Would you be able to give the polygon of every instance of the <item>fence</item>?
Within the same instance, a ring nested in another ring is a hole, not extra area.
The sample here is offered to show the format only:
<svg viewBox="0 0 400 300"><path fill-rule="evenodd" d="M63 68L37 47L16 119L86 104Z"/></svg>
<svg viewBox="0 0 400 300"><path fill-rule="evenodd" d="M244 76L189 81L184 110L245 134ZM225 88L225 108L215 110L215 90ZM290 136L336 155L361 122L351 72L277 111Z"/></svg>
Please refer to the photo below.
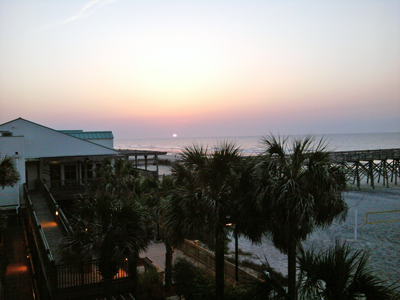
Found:
<svg viewBox="0 0 400 300"><path fill-rule="evenodd" d="M213 253L203 248L196 243L185 239L184 243L183 243L177 248L189 256L200 262L208 267L213 268L215 267L215 257ZM225 260L225 275L235 280L235 265ZM253 280L257 280L258 278L251 274L240 268L239 269L239 278Z"/></svg>
<svg viewBox="0 0 400 300"><path fill-rule="evenodd" d="M57 273L57 288L60 289L73 287L77 287L87 285L99 283L103 281L103 276L101 276L99 269L99 259L84 264L66 265L56 265ZM129 277L129 265L127 260L125 260L120 263L119 268L116 274L114 275L113 280L123 279Z"/></svg>

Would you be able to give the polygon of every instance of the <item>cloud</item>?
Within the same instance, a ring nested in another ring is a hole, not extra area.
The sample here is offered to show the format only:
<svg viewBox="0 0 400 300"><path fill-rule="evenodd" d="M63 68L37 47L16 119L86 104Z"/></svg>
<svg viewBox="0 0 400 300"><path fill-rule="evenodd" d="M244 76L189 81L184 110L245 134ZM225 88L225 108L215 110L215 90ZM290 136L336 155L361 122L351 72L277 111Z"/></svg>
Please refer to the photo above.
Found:
<svg viewBox="0 0 400 300"><path fill-rule="evenodd" d="M93 0L82 7L77 13L70 17L58 22L54 23L53 23L42 28L41 29L49 28L59 26L65 25L74 21L77 20L85 18L91 15L96 11L105 5L109 3L111 3L116 1L118 0Z"/></svg>

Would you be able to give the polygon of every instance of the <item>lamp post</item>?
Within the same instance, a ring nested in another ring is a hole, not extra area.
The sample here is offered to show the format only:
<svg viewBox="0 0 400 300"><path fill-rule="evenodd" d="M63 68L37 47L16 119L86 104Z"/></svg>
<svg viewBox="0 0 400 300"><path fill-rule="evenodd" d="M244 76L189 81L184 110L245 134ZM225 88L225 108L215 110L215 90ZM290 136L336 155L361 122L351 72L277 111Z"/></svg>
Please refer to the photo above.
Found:
<svg viewBox="0 0 400 300"><path fill-rule="evenodd" d="M234 226L234 231L233 233L235 241L235 278L237 284L239 281L239 266L238 268L239 263L238 256L238 232L236 224L231 223L227 223L226 226L231 227L229 226Z"/></svg>

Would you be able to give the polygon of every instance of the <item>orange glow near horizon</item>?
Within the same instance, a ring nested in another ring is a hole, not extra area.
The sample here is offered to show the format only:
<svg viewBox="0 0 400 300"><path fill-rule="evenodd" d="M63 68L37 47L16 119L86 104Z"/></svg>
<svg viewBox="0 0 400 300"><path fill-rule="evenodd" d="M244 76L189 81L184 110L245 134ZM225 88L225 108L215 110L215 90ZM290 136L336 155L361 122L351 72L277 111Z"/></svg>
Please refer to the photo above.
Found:
<svg viewBox="0 0 400 300"><path fill-rule="evenodd" d="M2 43L0 54L0 124L20 117L57 129L112 130L115 137L170 137L173 131L182 136L255 135L264 134L268 131L306 133L396 131L400 128L399 88L400 40L400 1L376 1L367 4L359 1L310 1L306 3L279 1L175 1L119 1L97 0L85 5L76 1L60 1L56 3L36 0L25 2L0 0L0 36Z"/></svg>

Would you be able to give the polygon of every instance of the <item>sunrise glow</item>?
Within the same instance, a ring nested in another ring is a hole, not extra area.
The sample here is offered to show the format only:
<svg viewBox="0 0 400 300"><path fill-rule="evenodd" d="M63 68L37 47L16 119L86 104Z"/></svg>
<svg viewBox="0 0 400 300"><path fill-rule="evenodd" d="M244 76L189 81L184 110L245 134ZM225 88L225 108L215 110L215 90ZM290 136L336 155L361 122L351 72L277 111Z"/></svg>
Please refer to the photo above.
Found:
<svg viewBox="0 0 400 300"><path fill-rule="evenodd" d="M171 137L171 132L179 132L179 137L210 136L258 135L270 132L291 133L329 133L397 131L400 126L400 54L400 1L216 1L110 1L106 0L84 1L12 1L0 0L0 102L0 123L21 117L55 128L65 129L112 130L116 138Z"/></svg>

